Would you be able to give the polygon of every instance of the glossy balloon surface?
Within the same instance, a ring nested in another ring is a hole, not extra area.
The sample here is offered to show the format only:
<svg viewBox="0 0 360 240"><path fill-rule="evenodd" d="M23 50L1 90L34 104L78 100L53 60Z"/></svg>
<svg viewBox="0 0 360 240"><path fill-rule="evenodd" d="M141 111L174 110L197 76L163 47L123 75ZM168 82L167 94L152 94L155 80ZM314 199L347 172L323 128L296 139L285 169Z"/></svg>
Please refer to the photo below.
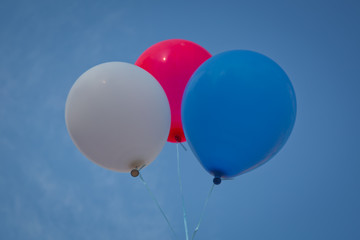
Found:
<svg viewBox="0 0 360 240"><path fill-rule="evenodd" d="M187 83L194 72L204 61L211 57L209 52L199 45L190 41L178 39L172 39L160 42L147 49L138 59L135 64L152 74L159 82L165 91L168 98L171 110L171 127L168 139L169 142L184 142L185 140L181 119L181 104L183 93Z"/></svg>
<svg viewBox="0 0 360 240"><path fill-rule="evenodd" d="M80 76L70 90L66 103L65 116L67 128L73 141L80 151L89 159L103 167L120 172L128 172L135 168L139 168L152 162L160 152L166 142L170 127L170 110L167 98L160 84L146 71L132 64L120 62L110 62L95 66Z"/></svg>
<svg viewBox="0 0 360 240"><path fill-rule="evenodd" d="M225 177L232 177L246 172L264 163L276 154L286 142L292 130L296 115L296 102L294 90L288 77L281 67L269 58L258 53L250 51L235 50L216 55L201 65L191 78L185 91L182 106L182 117L185 133L189 144L192 150L205 169L214 176Z"/></svg>

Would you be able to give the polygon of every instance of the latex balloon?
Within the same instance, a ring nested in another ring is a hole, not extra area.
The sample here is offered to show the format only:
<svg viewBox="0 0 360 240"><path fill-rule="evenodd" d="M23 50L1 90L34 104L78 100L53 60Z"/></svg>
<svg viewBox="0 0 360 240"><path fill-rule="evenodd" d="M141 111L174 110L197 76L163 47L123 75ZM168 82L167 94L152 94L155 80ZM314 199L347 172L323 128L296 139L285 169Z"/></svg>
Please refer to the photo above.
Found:
<svg viewBox="0 0 360 240"><path fill-rule="evenodd" d="M159 82L165 91L169 100L171 111L171 127L168 139L169 142L183 142L186 140L183 130L181 119L181 104L183 93L187 83L194 72L204 61L211 57L210 53L202 47L197 44L190 41L177 39L163 41L156 44L147 49L138 59L135 64L152 74Z"/></svg>
<svg viewBox="0 0 360 240"><path fill-rule="evenodd" d="M267 57L258 53L250 51L236 50L222 53L211 58L201 65L191 78L185 91L182 104L182 117L185 133L189 144L192 150L205 169L216 177L232 177L246 172L264 163L276 154L286 142L292 130L296 115L296 102L294 90L288 77L281 67Z"/></svg>
<svg viewBox="0 0 360 240"><path fill-rule="evenodd" d="M132 64L120 62L111 62L94 66L79 77L70 90L66 103L65 116L67 129L73 141L78 148L86 157L102 167L121 172L128 172L135 168L139 168L152 162L157 156L166 142L170 127L170 109L166 95L159 83L146 71Z"/></svg>

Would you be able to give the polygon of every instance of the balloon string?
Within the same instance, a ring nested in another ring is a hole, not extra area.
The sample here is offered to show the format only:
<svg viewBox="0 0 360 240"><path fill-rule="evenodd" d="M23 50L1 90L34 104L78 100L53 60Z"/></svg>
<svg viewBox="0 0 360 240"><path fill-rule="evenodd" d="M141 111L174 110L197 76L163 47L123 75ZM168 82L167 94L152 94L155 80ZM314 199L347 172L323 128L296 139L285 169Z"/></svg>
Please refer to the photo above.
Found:
<svg viewBox="0 0 360 240"><path fill-rule="evenodd" d="M150 189L148 185L143 178L141 173L139 173L139 176L142 182L146 188L152 198L156 204L158 208L162 214L168 225L175 238L175 239L179 239L178 238L175 232L168 219L160 205L154 194Z"/></svg>
<svg viewBox="0 0 360 240"><path fill-rule="evenodd" d="M203 218L206 207L209 199L213 191L215 184L213 184L209 192L204 204L200 218L198 223L193 233L192 238L191 240L193 240L194 239L197 232L198 231Z"/></svg>
<svg viewBox="0 0 360 240"><path fill-rule="evenodd" d="M183 189L182 184L180 170L179 150L179 143L176 144L177 154L177 162L178 176L180 191L182 204L183 216L184 226L185 230L186 240L189 240L188 228L187 219L186 210L185 206L184 201Z"/></svg>
<svg viewBox="0 0 360 240"><path fill-rule="evenodd" d="M179 143L186 152L187 150L187 149L182 142L178 142L178 145Z"/></svg>

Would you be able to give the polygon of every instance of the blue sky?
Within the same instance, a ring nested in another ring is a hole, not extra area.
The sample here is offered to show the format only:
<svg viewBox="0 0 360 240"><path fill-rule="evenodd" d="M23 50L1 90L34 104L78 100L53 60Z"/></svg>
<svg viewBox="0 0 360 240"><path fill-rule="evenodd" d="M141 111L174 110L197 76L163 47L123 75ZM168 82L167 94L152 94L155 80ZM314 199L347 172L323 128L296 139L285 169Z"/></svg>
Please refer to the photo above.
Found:
<svg viewBox="0 0 360 240"><path fill-rule="evenodd" d="M360 57L360 4L356 1L264 1L40 1L14 1L2 0L0 12L0 239L150 239L170 239L172 234L139 179L100 168L81 155L72 142L65 128L64 113L66 96L75 80L86 70L100 63L111 61L123 61L133 63L146 48L162 40L180 38L196 42L213 54L234 49L244 49L257 51L272 58L286 71L292 82L297 96L298 112L293 132L284 148L269 162L253 171L226 182L215 188L196 239L242 239L246 240L269 239L340 239L360 239L360 138L360 77L359 71ZM158 158L143 171L143 175L157 196L179 236L184 240L181 206L176 173L176 149L174 144L167 143ZM180 151L186 206L188 210L190 230L194 227L199 217L201 208L211 184L212 177L203 169L190 151Z"/></svg>

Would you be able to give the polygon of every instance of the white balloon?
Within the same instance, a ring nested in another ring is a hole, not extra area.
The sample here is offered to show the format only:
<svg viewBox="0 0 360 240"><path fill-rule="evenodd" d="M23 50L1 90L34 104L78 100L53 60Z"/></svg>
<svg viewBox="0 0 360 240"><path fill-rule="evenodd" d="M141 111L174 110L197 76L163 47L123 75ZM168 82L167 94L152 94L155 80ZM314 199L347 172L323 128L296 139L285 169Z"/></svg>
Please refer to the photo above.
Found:
<svg viewBox="0 0 360 240"><path fill-rule="evenodd" d="M79 77L72 87L67 98L65 112L66 126L73 141L80 151L88 158L97 164L108 169L121 172L128 172L135 168L139 168L152 162L158 155L166 142L170 128L170 108L165 92L155 78L143 69L132 64L120 62L111 62L94 66Z"/></svg>

